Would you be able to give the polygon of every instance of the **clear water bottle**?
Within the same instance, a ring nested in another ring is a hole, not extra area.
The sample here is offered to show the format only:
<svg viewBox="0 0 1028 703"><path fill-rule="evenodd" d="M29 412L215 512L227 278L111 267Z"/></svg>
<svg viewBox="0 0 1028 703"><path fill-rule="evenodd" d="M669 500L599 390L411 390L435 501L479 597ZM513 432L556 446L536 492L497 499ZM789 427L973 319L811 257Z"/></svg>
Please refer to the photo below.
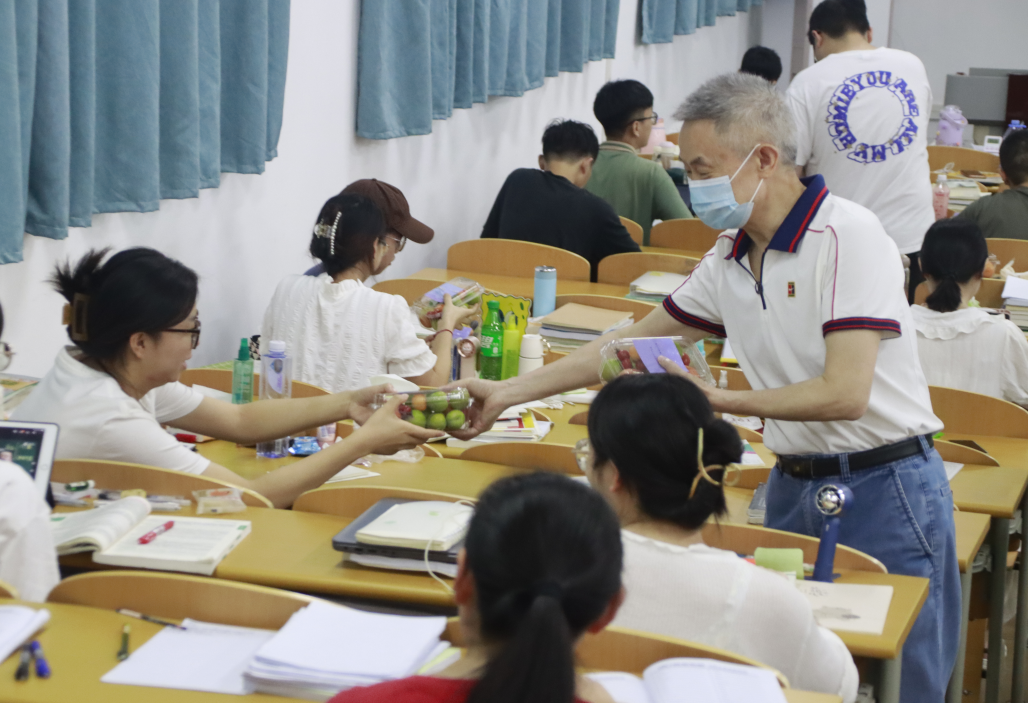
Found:
<svg viewBox="0 0 1028 703"><path fill-rule="evenodd" d="M291 397L291 358L286 355L286 346L284 342L276 340L269 342L268 352L262 356L259 394L260 400L270 400ZM257 443L257 456L267 458L282 458L288 455L289 437Z"/></svg>
<svg viewBox="0 0 1028 703"><path fill-rule="evenodd" d="M938 174L936 185L932 188L933 198L933 207L936 221L948 218L950 191L945 174Z"/></svg>

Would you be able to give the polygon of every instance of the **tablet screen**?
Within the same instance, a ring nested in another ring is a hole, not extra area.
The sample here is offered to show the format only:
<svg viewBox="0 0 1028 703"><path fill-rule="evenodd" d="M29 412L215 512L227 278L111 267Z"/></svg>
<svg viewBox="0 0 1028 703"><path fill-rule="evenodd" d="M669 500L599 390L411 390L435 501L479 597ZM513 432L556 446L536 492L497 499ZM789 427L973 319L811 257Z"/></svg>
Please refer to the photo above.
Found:
<svg viewBox="0 0 1028 703"><path fill-rule="evenodd" d="M13 427L0 425L0 461L7 461L19 465L29 473L35 479L45 432L45 427L35 428Z"/></svg>

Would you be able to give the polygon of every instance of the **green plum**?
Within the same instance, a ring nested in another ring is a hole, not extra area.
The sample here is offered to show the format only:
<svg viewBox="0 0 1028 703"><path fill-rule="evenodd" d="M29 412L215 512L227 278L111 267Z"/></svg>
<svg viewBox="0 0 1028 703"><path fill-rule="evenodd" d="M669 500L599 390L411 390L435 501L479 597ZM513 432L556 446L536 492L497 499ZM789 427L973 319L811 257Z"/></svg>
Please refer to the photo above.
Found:
<svg viewBox="0 0 1028 703"><path fill-rule="evenodd" d="M427 396L427 403L428 409L434 413L440 413L445 411L448 409L449 403L447 395L444 391L435 391Z"/></svg>
<svg viewBox="0 0 1028 703"><path fill-rule="evenodd" d="M446 415L440 412L436 412L428 416L427 423L427 428L435 430L445 430L447 426L447 422Z"/></svg>
<svg viewBox="0 0 1028 703"><path fill-rule="evenodd" d="M446 421L446 428L450 430L457 430L462 428L466 421L465 414L460 410L455 409L448 412L445 417Z"/></svg>
<svg viewBox="0 0 1028 703"><path fill-rule="evenodd" d="M466 388L461 388L451 391L449 406L455 410L462 410L467 408L471 403L470 395Z"/></svg>
<svg viewBox="0 0 1028 703"><path fill-rule="evenodd" d="M425 413L417 409L412 409L411 414L408 421L420 427L426 427L427 417Z"/></svg>

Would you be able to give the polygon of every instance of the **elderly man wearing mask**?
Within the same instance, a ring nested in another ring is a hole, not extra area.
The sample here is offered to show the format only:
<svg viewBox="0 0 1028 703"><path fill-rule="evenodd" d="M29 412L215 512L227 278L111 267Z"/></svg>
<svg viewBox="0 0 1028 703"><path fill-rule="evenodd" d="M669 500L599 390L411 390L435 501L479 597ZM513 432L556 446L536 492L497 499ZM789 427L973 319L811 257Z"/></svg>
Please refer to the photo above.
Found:
<svg viewBox="0 0 1028 703"><path fill-rule="evenodd" d="M787 104L764 79L745 74L726 74L710 80L686 100L674 117L683 120L680 142L696 215L709 226L726 230L684 283L664 304L634 326L606 335L560 361L524 376L498 382L475 380L466 383L476 401L467 438L487 428L505 407L598 382L601 347L614 338L680 335L696 341L710 334L729 337L753 391L734 391L703 387L715 411L767 418L766 443L780 458L770 477L766 526L816 536L824 522L814 497L824 484L846 484L856 498L841 524L840 542L879 558L891 572L930 578L930 593L903 649L902 701L942 701L954 662L959 634L960 598L952 499L941 458L933 447L932 436L943 427L932 411L927 385L918 360L916 335L903 288L904 275L896 245L870 210L830 194L821 176L800 180L795 171L795 129ZM671 374L679 371L669 360L660 361Z"/></svg>

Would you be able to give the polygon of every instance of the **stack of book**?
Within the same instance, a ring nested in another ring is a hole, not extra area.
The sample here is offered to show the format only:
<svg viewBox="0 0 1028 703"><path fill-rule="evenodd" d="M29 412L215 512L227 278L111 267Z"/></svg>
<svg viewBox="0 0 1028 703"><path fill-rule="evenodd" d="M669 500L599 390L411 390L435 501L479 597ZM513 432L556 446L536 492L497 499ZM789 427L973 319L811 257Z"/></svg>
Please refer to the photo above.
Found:
<svg viewBox="0 0 1028 703"><path fill-rule="evenodd" d="M327 700L340 691L356 686L365 686L411 676L439 659L440 655L451 649L449 643L441 640L446 624L445 617L410 617L367 612L314 600L310 605L294 613L283 627L259 649L245 670L244 676L258 692L310 700Z"/></svg>
<svg viewBox="0 0 1028 703"><path fill-rule="evenodd" d="M645 274L634 281L630 285L630 291L626 298L658 304L662 304L665 298L672 293L685 282L687 276L668 272L653 271Z"/></svg>
<svg viewBox="0 0 1028 703"><path fill-rule="evenodd" d="M632 313L569 303L542 318L540 333L548 342L552 351L570 352L598 338L608 332L630 326L634 321Z"/></svg>
<svg viewBox="0 0 1028 703"><path fill-rule="evenodd" d="M1011 321L1024 331L1028 331L1028 280L1013 276L1008 276L1005 283L1002 293L1005 308L1008 312Z"/></svg>

